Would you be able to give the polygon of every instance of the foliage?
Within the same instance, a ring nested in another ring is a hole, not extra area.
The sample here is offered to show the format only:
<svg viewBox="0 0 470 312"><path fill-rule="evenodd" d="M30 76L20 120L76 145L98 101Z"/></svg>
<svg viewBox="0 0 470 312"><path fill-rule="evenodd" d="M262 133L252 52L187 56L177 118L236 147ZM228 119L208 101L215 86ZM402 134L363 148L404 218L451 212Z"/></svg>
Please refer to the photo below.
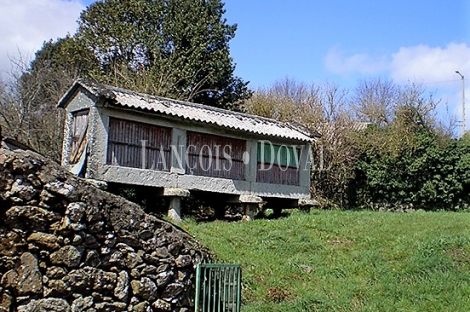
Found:
<svg viewBox="0 0 470 312"><path fill-rule="evenodd" d="M69 87L74 78L71 74L72 67L58 66L49 59L45 58L38 54L38 60L32 64L34 70L21 59L17 60L13 63L14 67L9 80L3 81L3 87L0 91L0 121L4 126L4 134L27 144L41 153L57 161L60 159L60 152L62 144L62 137L63 121L62 114L55 108L59 99ZM44 53L53 47L46 43Z"/></svg>
<svg viewBox="0 0 470 312"><path fill-rule="evenodd" d="M60 38L55 41L52 40L45 42L40 50L36 52L35 57L21 77L27 85L30 79L40 75L42 84L42 93L38 95L41 100L54 102L56 104L59 97L63 95L65 90L69 88L75 79L85 76L92 76L98 74L97 69L98 63L93 54L80 40L78 40L68 35L64 38Z"/></svg>
<svg viewBox="0 0 470 312"><path fill-rule="evenodd" d="M466 144L467 136L458 141L447 136L437 133L421 122L416 122L416 117L403 113L403 107L399 115L387 127L371 127L364 133L363 142L365 142L363 153L356 166L356 205L373 208L407 208L431 210L440 209L454 210L467 208L469 202L467 172L470 164L461 160L469 158L469 151Z"/></svg>
<svg viewBox="0 0 470 312"><path fill-rule="evenodd" d="M397 116L406 112L411 113L410 107L413 109L412 116L415 120L428 125L436 126L436 108L440 101L433 100L433 93L428 91L421 85L414 83L409 83L403 86L398 85L389 80L383 80L379 78L371 78L373 79L359 81L352 98L352 109L358 120L366 122L376 126L385 126L393 122Z"/></svg>
<svg viewBox="0 0 470 312"><path fill-rule="evenodd" d="M361 81L352 94L332 84L326 84L322 86L308 85L287 78L276 82L270 88L259 88L245 106L248 112L285 121L294 121L315 130L321 135L312 146L314 159L311 190L312 195L322 206L332 208L364 207L376 209L386 208L462 209L468 205L467 167L468 151L465 144L456 142L451 136L451 132L436 117L436 107L440 103L433 98L433 94L420 85L412 83L402 86L379 78Z"/></svg>
<svg viewBox="0 0 470 312"><path fill-rule="evenodd" d="M230 56L228 43L235 35L236 25L228 25L224 15L223 3L219 0L162 0L158 1L142 0L121 1L117 0L100 0L89 6L81 15L76 38L92 51L100 63L103 75L99 81L143 92L227 108L236 108L240 101L247 99L251 94L246 83L233 74L235 67Z"/></svg>
<svg viewBox="0 0 470 312"><path fill-rule="evenodd" d="M319 86L313 85L308 85L289 78L275 81L271 87L263 88L259 88L245 104L245 110L252 114L284 121L297 122L304 125L317 124L321 124L323 117L323 113L322 108L316 100L320 95L321 90Z"/></svg>
<svg viewBox="0 0 470 312"><path fill-rule="evenodd" d="M344 144L350 141L351 133L356 123L348 110L347 92L336 84L330 83L321 86L313 84L309 85L287 78L274 82L271 87L258 89L251 99L247 101L245 107L248 112L266 117L273 118L283 121L296 122L305 126L317 132L321 135L312 146L313 153L312 184L311 188L312 196L325 206L332 207L343 206L347 204L347 185L354 176L353 164L356 156L354 144Z"/></svg>
<svg viewBox="0 0 470 312"><path fill-rule="evenodd" d="M433 94L428 92L421 86L414 84L399 86L378 80L363 82L358 87L354 106L360 118L371 123L366 131L357 133L353 141L356 145L359 156L355 165L355 177L350 185L351 205L379 209L446 209L450 210L466 208L469 198L464 189L466 184L461 178L466 166L459 160L469 152L462 148L457 148L458 144L436 119L436 108L439 102L433 99Z"/></svg>
<svg viewBox="0 0 470 312"><path fill-rule="evenodd" d="M243 276L242 302L244 311L468 311L470 304L468 294L470 290L470 236L467 231L470 215L463 213L435 212L394 213L363 211L313 211L309 214L293 211L286 217L278 219L258 219L251 222L212 222L196 223L188 220L182 226L213 251L222 263L237 263L242 266Z"/></svg>
<svg viewBox="0 0 470 312"><path fill-rule="evenodd" d="M132 0L128 1L108 0L99 0L90 5L80 16L78 29L76 34L45 42L30 64L21 59L12 62L15 68L10 79L1 82L0 95L0 122L4 127L4 133L28 144L40 152L59 161L62 142L63 115L56 107L58 101L77 78L81 77L142 92L238 110L239 104L252 95L246 83L234 75L235 67L229 53L229 42L235 35L236 25L228 25L224 15L223 3L219 0L200 0L196 1L182 0Z"/></svg>

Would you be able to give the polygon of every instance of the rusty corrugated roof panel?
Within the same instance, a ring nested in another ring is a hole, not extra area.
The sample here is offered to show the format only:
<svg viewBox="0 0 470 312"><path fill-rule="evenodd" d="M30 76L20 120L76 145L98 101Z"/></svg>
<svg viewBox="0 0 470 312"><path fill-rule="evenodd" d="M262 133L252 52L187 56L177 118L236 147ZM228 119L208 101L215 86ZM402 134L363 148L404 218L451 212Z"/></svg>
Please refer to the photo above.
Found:
<svg viewBox="0 0 470 312"><path fill-rule="evenodd" d="M305 129L303 129L297 125L293 125L275 120L248 114L231 111L199 104L181 101L139 93L124 89L99 84L84 80L78 80L68 93L73 92L73 88L79 85L86 89L97 97L103 97L110 100L112 105L140 110L144 110L166 115L203 123L215 125L220 127L243 131L255 134L289 139L306 142L313 141L314 134ZM67 95L58 103L61 107L67 99Z"/></svg>

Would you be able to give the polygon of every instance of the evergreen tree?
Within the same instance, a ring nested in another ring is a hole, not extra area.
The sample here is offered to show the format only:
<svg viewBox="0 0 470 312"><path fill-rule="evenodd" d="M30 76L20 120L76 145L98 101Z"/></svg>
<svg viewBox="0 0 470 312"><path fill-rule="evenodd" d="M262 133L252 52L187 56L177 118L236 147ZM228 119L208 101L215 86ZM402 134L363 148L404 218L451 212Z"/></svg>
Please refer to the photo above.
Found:
<svg viewBox="0 0 470 312"><path fill-rule="evenodd" d="M100 81L148 93L197 102L214 106L236 109L239 102L249 98L251 94L247 87L247 83L234 75L235 66L231 57L228 43L235 35L236 25L228 25L224 15L223 3L219 0L101 0L92 4L81 14L76 38L84 43L95 55L100 64L103 75Z"/></svg>
<svg viewBox="0 0 470 312"><path fill-rule="evenodd" d="M29 66L22 67L23 63L18 62L18 74L12 82L0 90L0 122L7 126L4 133L23 141L52 158L59 160L63 122L62 116L56 107L58 101L75 79L81 77L141 92L231 109L237 109L240 103L252 95L246 83L234 75L235 66L229 52L229 42L235 35L236 25L228 25L224 15L223 3L219 0L98 0L83 11L79 19L77 33L45 42Z"/></svg>

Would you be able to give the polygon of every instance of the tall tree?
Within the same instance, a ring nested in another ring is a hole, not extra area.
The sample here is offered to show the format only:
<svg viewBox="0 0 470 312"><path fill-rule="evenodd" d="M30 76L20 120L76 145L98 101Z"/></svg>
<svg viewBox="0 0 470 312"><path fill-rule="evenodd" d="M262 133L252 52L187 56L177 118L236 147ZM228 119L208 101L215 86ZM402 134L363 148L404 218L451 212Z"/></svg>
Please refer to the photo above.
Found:
<svg viewBox="0 0 470 312"><path fill-rule="evenodd" d="M51 40L44 43L42 48L37 52L34 59L29 66L23 73L21 77L21 84L25 86L33 84L37 84L39 88L38 93L38 105L48 103L55 106L60 98L71 85L76 78L83 77L96 77L100 75L99 64L90 50L80 41L68 35L64 38L60 38L55 41Z"/></svg>
<svg viewBox="0 0 470 312"><path fill-rule="evenodd" d="M62 127L62 123L55 107L58 99L61 96L54 92L61 86L53 84L49 84L47 79L52 78L47 72L46 68L37 69L37 71L28 71L24 62L20 60L13 61L14 70L12 70L10 79L3 81L3 87L0 91L0 123L4 125L4 135L12 137L27 144L43 154L56 160L59 160L61 141ZM53 100L53 94L57 95ZM53 79L60 82L60 79Z"/></svg>
<svg viewBox="0 0 470 312"><path fill-rule="evenodd" d="M251 93L248 89L247 83L234 75L235 66L231 57L228 43L235 35L236 25L228 25L227 20L223 18L225 11L221 0L99 0L91 5L81 14L76 37L94 52L104 74L102 82L128 87L144 92L197 102L218 107L237 108L238 103L250 97Z"/></svg>
<svg viewBox="0 0 470 312"><path fill-rule="evenodd" d="M237 109L240 103L252 95L246 83L234 75L235 66L229 52L229 42L235 35L236 25L228 25L224 15L223 3L219 0L98 0L81 13L79 27L75 34L46 42L29 65L22 59L12 61L15 68L11 81L0 81L0 122L4 127L4 133L29 144L37 150L57 160L60 156L62 129L63 124L60 113L55 105L76 78L82 77L142 92L226 108Z"/></svg>

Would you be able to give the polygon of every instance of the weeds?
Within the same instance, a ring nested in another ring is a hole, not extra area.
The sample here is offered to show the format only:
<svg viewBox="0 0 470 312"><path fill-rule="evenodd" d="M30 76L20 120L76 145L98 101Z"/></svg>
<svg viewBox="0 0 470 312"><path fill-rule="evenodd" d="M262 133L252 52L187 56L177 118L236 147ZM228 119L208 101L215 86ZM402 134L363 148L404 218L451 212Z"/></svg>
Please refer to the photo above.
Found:
<svg viewBox="0 0 470 312"><path fill-rule="evenodd" d="M364 211L313 211L309 214L293 211L287 217L278 219L261 219L250 222L224 222L220 221L200 223L192 221L184 224L184 228L217 254L221 262L242 264L243 273L243 311L454 311L470 311L470 214L445 212L415 212L406 214Z"/></svg>

